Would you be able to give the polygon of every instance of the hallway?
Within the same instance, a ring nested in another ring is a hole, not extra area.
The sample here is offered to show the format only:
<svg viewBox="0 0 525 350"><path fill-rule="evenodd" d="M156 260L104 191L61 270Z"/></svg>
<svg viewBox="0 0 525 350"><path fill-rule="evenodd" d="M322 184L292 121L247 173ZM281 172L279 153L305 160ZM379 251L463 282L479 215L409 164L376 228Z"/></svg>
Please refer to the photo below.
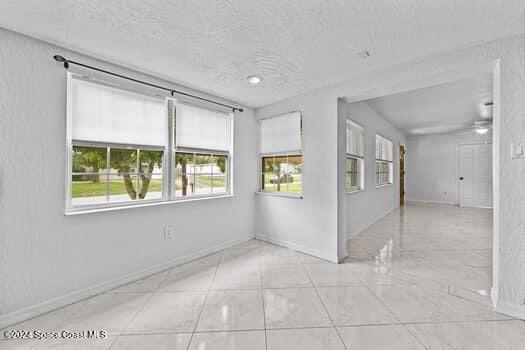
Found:
<svg viewBox="0 0 525 350"><path fill-rule="evenodd" d="M525 342L525 323L493 312L487 294L490 286L491 244L491 210L410 203L388 215L348 242L350 255L343 264L337 265L261 241L253 240L80 302L12 327L8 330L68 331L105 330L110 336L104 339L0 340L0 349L32 349L65 348L108 349L252 349L256 350L305 349L343 350L347 349L388 350L433 349L515 350Z"/></svg>

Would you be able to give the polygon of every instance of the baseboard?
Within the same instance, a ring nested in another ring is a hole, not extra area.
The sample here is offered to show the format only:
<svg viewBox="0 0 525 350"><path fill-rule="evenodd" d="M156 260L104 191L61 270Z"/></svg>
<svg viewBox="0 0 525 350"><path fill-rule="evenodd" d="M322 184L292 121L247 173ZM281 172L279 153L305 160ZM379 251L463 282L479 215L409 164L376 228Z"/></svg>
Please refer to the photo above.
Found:
<svg viewBox="0 0 525 350"><path fill-rule="evenodd" d="M7 327L12 325L46 313L107 291L177 266L184 263L197 259L235 245L255 238L255 234L244 238L227 241L209 248L203 249L191 254L173 259L167 262L153 266L138 272L131 273L121 277L108 281L104 282L51 299L38 304L23 308L6 314L0 315L0 329Z"/></svg>
<svg viewBox="0 0 525 350"><path fill-rule="evenodd" d="M307 254L316 257L326 260L331 262L338 263L338 256L324 253L316 249L314 249L301 245L292 242L279 239L267 235L261 234L256 234L256 239L267 242L287 248Z"/></svg>
<svg viewBox="0 0 525 350"><path fill-rule="evenodd" d="M502 302L498 302L498 303L495 308L496 312L500 313L517 318L523 320L525 320L525 305L509 304L511 303Z"/></svg>
<svg viewBox="0 0 525 350"><path fill-rule="evenodd" d="M455 205L459 205L454 201L448 201L430 200L426 200L412 199L408 199L407 197L406 202L412 202L430 204L436 204Z"/></svg>
<svg viewBox="0 0 525 350"><path fill-rule="evenodd" d="M378 215L369 222L358 229L354 232L347 232L347 240L348 240L354 237L359 234L366 229L386 216L393 212L396 208L392 208Z"/></svg>

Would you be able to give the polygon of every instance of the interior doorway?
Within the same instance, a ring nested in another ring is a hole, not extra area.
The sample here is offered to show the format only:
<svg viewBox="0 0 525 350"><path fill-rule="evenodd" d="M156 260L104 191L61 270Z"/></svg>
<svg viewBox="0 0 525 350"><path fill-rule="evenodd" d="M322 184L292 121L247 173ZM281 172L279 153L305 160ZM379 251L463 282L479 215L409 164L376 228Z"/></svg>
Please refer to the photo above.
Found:
<svg viewBox="0 0 525 350"><path fill-rule="evenodd" d="M404 165L405 159L405 155L406 151L404 145L400 145L400 158L399 169L400 182L399 180L400 188L400 205L404 205L405 203L405 163Z"/></svg>
<svg viewBox="0 0 525 350"><path fill-rule="evenodd" d="M463 206L489 208L493 208L492 169L492 144L488 143L481 143L479 144L462 144L458 146L459 174L459 205Z"/></svg>

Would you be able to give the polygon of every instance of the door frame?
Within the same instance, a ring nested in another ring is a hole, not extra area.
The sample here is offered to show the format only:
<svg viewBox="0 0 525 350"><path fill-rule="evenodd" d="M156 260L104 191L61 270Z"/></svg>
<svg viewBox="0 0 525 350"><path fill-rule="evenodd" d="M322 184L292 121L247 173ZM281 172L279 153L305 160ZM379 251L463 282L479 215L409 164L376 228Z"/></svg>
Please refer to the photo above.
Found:
<svg viewBox="0 0 525 350"><path fill-rule="evenodd" d="M456 205L462 207L461 203L461 189L459 177L460 177L460 150L461 146L476 145L492 145L492 160L491 158L492 164L492 201L493 205L492 207L478 206L463 206L463 207L484 208L493 209L495 204L494 195L495 197L494 170L494 145L493 140L489 142L474 142L458 143L456 146L456 167L455 172L456 176L457 188ZM492 134L492 139L494 139L494 134Z"/></svg>
<svg viewBox="0 0 525 350"><path fill-rule="evenodd" d="M406 147L404 144L400 144L398 148L399 150L399 192L399 205L404 205L406 201L405 195L406 193L406 183L405 179L406 169L406 156L405 158L406 152ZM401 162L403 162L403 166L401 166Z"/></svg>

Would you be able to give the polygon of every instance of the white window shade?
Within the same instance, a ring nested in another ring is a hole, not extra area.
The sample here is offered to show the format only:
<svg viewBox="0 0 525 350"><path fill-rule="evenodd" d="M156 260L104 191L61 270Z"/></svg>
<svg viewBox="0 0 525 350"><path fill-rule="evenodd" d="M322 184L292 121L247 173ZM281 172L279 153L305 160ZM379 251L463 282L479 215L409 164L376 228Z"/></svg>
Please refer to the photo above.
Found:
<svg viewBox="0 0 525 350"><path fill-rule="evenodd" d="M69 95L72 138L76 140L139 145L166 146L168 137L167 122L167 112L165 100L163 99L146 96L70 77L69 84Z"/></svg>
<svg viewBox="0 0 525 350"><path fill-rule="evenodd" d="M393 146L392 141L389 140L379 135L376 135L376 159L379 160L389 161L393 161Z"/></svg>
<svg viewBox="0 0 525 350"><path fill-rule="evenodd" d="M347 154L359 157L364 157L364 132L363 128L359 125L347 119L346 139L347 145L347 151L346 149Z"/></svg>
<svg viewBox="0 0 525 350"><path fill-rule="evenodd" d="M231 151L232 136L231 134L232 128L232 121L231 114L222 112L205 109L195 106L189 104L179 103L176 108L176 141L177 147L203 149L210 150Z"/></svg>
<svg viewBox="0 0 525 350"><path fill-rule="evenodd" d="M264 154L273 153L285 153L301 151L302 147L301 142L301 114L298 112L293 112L287 114L260 120L260 152Z"/></svg>

